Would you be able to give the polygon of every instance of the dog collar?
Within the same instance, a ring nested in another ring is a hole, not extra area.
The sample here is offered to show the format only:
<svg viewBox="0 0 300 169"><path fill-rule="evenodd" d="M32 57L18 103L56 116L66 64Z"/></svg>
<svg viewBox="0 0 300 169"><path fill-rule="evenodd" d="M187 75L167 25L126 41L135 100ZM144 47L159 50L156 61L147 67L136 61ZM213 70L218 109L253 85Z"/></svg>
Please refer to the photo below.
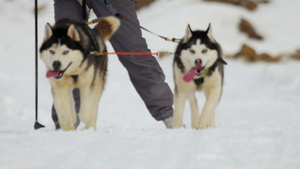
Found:
<svg viewBox="0 0 300 169"><path fill-rule="evenodd" d="M207 71L206 69L204 73L200 78L196 79L193 80L196 85L197 86L201 86L199 85L203 84L204 80L204 78L207 74L209 69L207 69Z"/></svg>
<svg viewBox="0 0 300 169"><path fill-rule="evenodd" d="M206 69L203 75L202 76L203 79L207 74L209 70L210 69Z"/></svg>

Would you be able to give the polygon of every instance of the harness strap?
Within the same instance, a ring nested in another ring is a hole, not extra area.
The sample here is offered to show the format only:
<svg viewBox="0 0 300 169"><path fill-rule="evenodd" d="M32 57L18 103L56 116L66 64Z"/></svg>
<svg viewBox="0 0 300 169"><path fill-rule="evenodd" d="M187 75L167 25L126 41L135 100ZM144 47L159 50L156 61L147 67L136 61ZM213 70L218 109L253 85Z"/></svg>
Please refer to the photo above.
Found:
<svg viewBox="0 0 300 169"><path fill-rule="evenodd" d="M134 26L139 27L139 28L144 30L165 40L168 41L175 42L179 43L181 40L181 39L172 38L170 39L166 37L159 35L149 30L138 24L134 22L128 18L126 17L115 9L112 5L112 4L107 1L108 0L103 0L103 2L105 5L113 15L114 16L115 16L128 23L129 23ZM98 18L91 21L85 23L87 24L90 24L95 23L101 21L101 18Z"/></svg>

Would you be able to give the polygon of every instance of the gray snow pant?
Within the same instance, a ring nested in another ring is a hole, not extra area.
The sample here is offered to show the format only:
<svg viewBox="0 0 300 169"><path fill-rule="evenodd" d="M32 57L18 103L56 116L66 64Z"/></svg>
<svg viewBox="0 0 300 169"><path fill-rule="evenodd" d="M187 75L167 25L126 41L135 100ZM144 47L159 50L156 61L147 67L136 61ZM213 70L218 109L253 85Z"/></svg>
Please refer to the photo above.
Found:
<svg viewBox="0 0 300 169"><path fill-rule="evenodd" d="M153 117L157 120L163 120L173 115L173 97L172 92L169 87L165 82L165 76L155 57L151 56L122 55L117 57L127 70L131 81L139 95L143 100L147 108ZM131 25L126 22L122 21L118 31L113 36L110 41L115 51L128 52L151 52L148 48L145 40L142 36L141 29ZM54 0L55 19L56 21L63 18L68 18L77 21L82 21L82 6L75 0ZM129 18L134 22L139 24L136 14L134 3L130 0L108 0L118 12ZM91 8L98 17L108 16L113 15L104 4L102 0L86 0L87 5ZM80 104L80 97L79 90L75 89L73 93L76 106L76 111L79 112ZM53 105L52 112L52 117L54 122L58 122L56 112Z"/></svg>

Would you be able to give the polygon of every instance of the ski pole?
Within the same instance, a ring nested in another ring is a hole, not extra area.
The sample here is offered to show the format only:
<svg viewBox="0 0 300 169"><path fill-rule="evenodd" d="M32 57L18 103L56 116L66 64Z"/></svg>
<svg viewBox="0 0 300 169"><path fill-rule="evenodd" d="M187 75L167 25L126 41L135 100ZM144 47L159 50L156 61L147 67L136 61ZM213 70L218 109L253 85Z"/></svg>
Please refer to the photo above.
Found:
<svg viewBox="0 0 300 169"><path fill-rule="evenodd" d="M45 126L39 123L38 120L38 43L38 27L37 29L38 21L38 13L37 0L35 0L35 118L34 129L36 130L40 128L45 127Z"/></svg>

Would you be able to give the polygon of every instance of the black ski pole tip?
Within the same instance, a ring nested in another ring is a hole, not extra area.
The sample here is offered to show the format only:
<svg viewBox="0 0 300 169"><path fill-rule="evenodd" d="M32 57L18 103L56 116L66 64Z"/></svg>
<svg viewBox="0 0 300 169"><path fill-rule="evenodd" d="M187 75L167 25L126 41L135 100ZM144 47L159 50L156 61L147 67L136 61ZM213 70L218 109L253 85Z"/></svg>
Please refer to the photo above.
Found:
<svg viewBox="0 0 300 169"><path fill-rule="evenodd" d="M37 121L36 121L34 125L34 129L37 130L37 129L45 127L45 126L41 124Z"/></svg>

